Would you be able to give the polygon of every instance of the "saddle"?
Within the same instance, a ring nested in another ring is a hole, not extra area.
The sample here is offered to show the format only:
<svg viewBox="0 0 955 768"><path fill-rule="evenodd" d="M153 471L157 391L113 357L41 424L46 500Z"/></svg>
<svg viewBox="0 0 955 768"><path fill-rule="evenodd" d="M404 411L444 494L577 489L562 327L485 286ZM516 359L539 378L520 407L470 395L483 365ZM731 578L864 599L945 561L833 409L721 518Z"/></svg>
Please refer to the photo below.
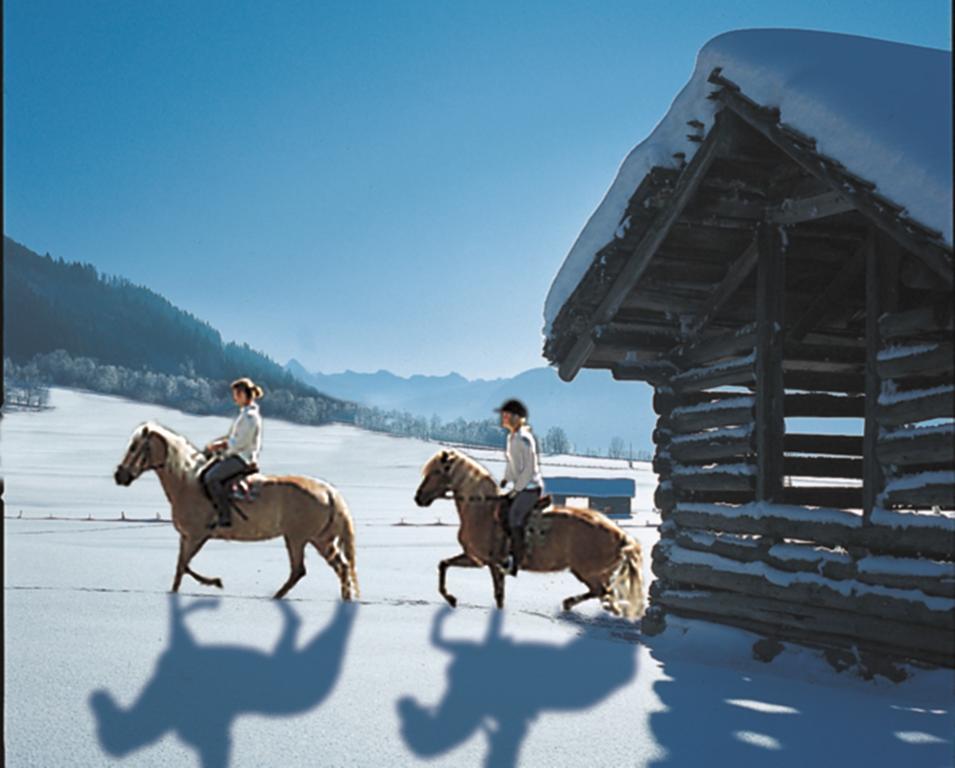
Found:
<svg viewBox="0 0 955 768"><path fill-rule="evenodd" d="M508 523L508 513L511 501L510 497L501 495L498 513L498 520L502 528L507 535L510 535L510 527ZM528 516L528 521L532 517L540 514L546 509L552 505L552 499L551 495L542 495L533 506Z"/></svg>
<svg viewBox="0 0 955 768"><path fill-rule="evenodd" d="M259 469L257 464L250 464L238 475L232 479L229 488L229 498L233 501L251 502L258 498L261 488L261 482L253 478L253 476L259 474Z"/></svg>

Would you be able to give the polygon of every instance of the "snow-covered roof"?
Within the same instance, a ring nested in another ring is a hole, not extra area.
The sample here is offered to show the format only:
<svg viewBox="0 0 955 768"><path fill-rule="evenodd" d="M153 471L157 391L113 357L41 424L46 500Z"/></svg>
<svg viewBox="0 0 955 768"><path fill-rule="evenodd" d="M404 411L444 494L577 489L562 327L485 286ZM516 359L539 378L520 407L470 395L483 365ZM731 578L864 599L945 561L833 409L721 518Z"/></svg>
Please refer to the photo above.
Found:
<svg viewBox="0 0 955 768"><path fill-rule="evenodd" d="M544 334L550 337L555 319L587 271L599 250L612 240L624 217L630 197L653 166L679 167L673 154L683 152L688 162L700 145L688 138L687 122L696 119L704 123L704 134L712 125L718 105L707 97L714 87L706 80L716 67L759 105L778 107L782 121L817 140L817 151L838 159L849 171L876 184L880 194L906 208L911 218L942 233L946 243L952 244L952 103L951 52L840 34L798 30L766 29L733 31L714 38L699 53L693 75L651 134L628 154L605 197L589 219L556 276L546 300Z"/></svg>

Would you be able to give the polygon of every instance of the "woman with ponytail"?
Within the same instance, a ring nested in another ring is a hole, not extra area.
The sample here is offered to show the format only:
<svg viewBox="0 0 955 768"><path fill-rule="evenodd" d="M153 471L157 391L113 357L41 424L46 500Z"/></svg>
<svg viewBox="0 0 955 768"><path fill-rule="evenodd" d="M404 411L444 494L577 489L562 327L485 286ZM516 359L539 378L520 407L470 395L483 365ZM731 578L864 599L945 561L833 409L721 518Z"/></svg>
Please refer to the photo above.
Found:
<svg viewBox="0 0 955 768"><path fill-rule="evenodd" d="M261 444L262 421L256 400L263 396L263 389L248 378L244 377L231 383L233 399L241 409L228 434L211 442L206 447L206 452L216 456L202 473L202 480L219 516L213 527L231 527L231 506L229 500L229 485L237 477L257 470L257 462Z"/></svg>

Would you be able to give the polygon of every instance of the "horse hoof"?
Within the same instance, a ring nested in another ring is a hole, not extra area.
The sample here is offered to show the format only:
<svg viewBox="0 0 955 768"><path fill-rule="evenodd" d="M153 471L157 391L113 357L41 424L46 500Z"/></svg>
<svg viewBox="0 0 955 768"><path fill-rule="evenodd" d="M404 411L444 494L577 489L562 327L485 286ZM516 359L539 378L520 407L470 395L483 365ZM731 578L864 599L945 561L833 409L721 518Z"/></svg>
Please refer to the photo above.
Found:
<svg viewBox="0 0 955 768"><path fill-rule="evenodd" d="M572 608L572 604L568 601L564 601L562 604L562 607L565 612L569 612Z"/></svg>
<svg viewBox="0 0 955 768"><path fill-rule="evenodd" d="M457 600L455 597L451 596L446 596L446 599L449 604L452 608L455 608L457 604Z"/></svg>
<svg viewBox="0 0 955 768"><path fill-rule="evenodd" d="M220 578L215 578L212 583L212 586L217 587L215 588L223 589L223 583Z"/></svg>

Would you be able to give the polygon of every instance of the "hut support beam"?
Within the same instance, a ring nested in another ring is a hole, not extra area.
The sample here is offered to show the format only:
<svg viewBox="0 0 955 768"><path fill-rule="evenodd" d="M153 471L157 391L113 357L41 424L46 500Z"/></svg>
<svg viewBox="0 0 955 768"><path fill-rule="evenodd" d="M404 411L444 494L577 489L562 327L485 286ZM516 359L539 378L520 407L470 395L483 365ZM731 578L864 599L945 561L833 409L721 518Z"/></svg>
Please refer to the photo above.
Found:
<svg viewBox="0 0 955 768"><path fill-rule="evenodd" d="M881 389L881 380L878 373L878 354L881 344L879 317L884 313L894 311L897 307L897 288L898 256L893 243L891 248L874 228L870 228L865 246L866 336L865 393L865 419L863 443L863 523L868 524L885 479L877 453L879 432L878 413L878 401Z"/></svg>
<svg viewBox="0 0 955 768"><path fill-rule="evenodd" d="M757 340L755 361L756 367L756 416L757 500L778 501L782 494L783 450L785 428L784 411L785 393L783 379L783 338L785 283L784 255L780 244L779 227L764 221L760 226L757 238Z"/></svg>

